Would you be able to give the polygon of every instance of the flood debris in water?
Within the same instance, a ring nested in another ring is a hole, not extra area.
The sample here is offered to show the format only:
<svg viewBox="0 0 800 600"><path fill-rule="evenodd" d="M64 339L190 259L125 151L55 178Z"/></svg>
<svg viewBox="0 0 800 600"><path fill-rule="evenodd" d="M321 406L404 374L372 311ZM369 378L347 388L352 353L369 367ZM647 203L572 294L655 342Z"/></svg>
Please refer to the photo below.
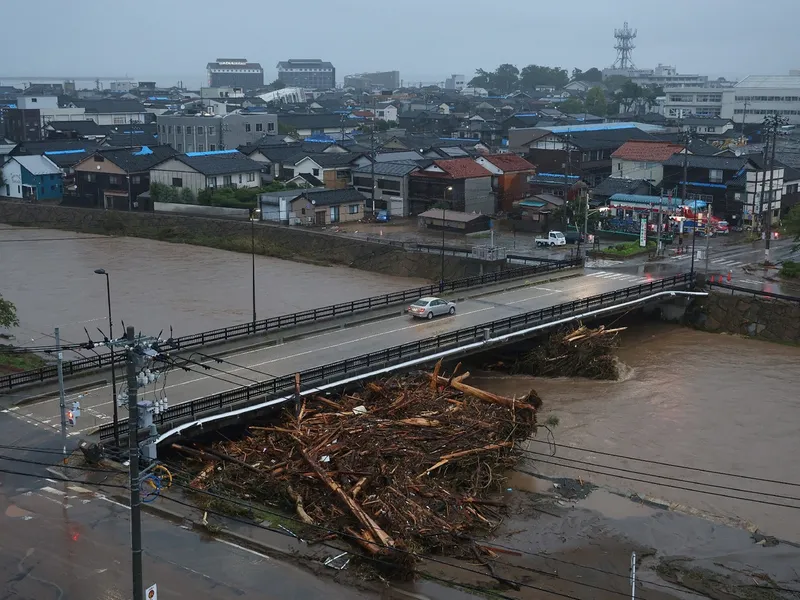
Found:
<svg viewBox="0 0 800 600"><path fill-rule="evenodd" d="M192 488L243 496L259 504L277 504L306 524L306 540L314 535L343 533L342 540L356 546L359 552L409 568L415 554L439 551L454 556L473 556L476 549L467 534L491 532L502 520L506 510L502 490L506 475L520 456L517 447L536 431L536 414L542 402L533 390L521 398L500 396L468 385L469 373L442 375L440 362L432 373L393 376L367 383L357 392L325 397L318 395L302 398L276 421L248 428L248 435L242 439L221 441L201 450L176 447L188 456L184 467L192 473Z"/></svg>
<svg viewBox="0 0 800 600"><path fill-rule="evenodd" d="M785 600L798 598L800 591L782 587L775 582L770 575L759 570L749 569L745 566L736 570L718 565L719 571L694 565L690 559L682 558L671 558L660 561L655 570L664 580L677 584L714 600Z"/></svg>
<svg viewBox="0 0 800 600"><path fill-rule="evenodd" d="M618 362L615 354L619 344L619 334L626 327L606 328L602 325L594 329L582 325L578 327L562 330L549 336L544 342L520 357L511 366L512 373L551 377L583 377L592 379L615 380L619 378Z"/></svg>

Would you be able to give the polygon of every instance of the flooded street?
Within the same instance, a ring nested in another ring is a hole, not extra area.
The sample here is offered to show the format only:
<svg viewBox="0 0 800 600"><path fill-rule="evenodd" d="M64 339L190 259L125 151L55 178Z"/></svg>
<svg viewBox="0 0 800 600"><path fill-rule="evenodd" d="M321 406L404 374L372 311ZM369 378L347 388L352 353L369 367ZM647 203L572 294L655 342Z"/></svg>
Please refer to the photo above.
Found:
<svg viewBox="0 0 800 600"><path fill-rule="evenodd" d="M59 326L65 343L86 341L84 325L95 340L99 337L97 326L107 332L106 278L94 273L96 268L105 268L110 275L115 334L122 334L121 320L153 336L163 329L166 338L171 326L176 336L247 322L252 318L251 255L203 247L124 237L108 237L54 230L30 229L0 225L0 295L16 304L21 327L13 330L20 345L51 345L53 328ZM326 267L256 256L257 315L259 319L410 288L427 282L407 278L393 277L341 267Z"/></svg>
<svg viewBox="0 0 800 600"><path fill-rule="evenodd" d="M741 526L755 526L763 533L800 543L800 520L797 516L800 505L800 464L794 459L800 452L796 371L800 358L800 348L711 334L668 325L646 324L625 332L619 357L626 367L622 381L611 382L574 379L535 379L489 374L474 377L477 385L505 395L521 394L534 387L544 400L546 413L561 419L555 430L555 441L575 449L559 447L557 457L548 457L549 445L534 441L529 444L530 459L524 469L546 475L579 478L622 492L665 501L678 510ZM769 483L660 465L646 460L773 480ZM704 488L714 496L679 488L697 489L695 482L710 483L720 487ZM628 472L610 472L607 467L621 467ZM653 475L674 478L654 480ZM776 482L794 482L793 486Z"/></svg>

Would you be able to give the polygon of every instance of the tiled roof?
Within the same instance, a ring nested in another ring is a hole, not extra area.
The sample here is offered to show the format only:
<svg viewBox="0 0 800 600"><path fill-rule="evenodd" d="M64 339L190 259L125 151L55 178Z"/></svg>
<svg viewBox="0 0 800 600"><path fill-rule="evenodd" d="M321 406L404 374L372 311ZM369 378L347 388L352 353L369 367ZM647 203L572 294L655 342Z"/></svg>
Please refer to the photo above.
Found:
<svg viewBox="0 0 800 600"><path fill-rule="evenodd" d="M26 156L15 156L14 159L28 171L33 175L61 174L60 168L46 157L41 155L28 155Z"/></svg>
<svg viewBox="0 0 800 600"><path fill-rule="evenodd" d="M76 100L71 101L73 105L79 108L84 108L87 113L145 113L145 107L137 100L106 99L92 100Z"/></svg>
<svg viewBox="0 0 800 600"><path fill-rule="evenodd" d="M325 206L349 203L357 203L362 204L364 201L364 196L359 192L353 188L345 188L343 189L312 191L307 191L302 194L309 200L313 202L315 206Z"/></svg>
<svg viewBox="0 0 800 600"><path fill-rule="evenodd" d="M349 165L361 155L352 153L327 152L329 153L305 153L298 159L294 161L295 165L302 160L307 157L317 163L320 167L327 168L345 167Z"/></svg>
<svg viewBox="0 0 800 600"><path fill-rule="evenodd" d="M608 177L592 190L595 197L609 197L617 193L632 194L650 189L650 185L646 180L640 179L633 179L613 177Z"/></svg>
<svg viewBox="0 0 800 600"><path fill-rule="evenodd" d="M528 171L535 170L535 166L523 158L511 153L504 153L506 154L484 155L484 158L493 165L505 172L524 171Z"/></svg>
<svg viewBox="0 0 800 600"><path fill-rule="evenodd" d="M127 173L138 173L148 171L157 164L178 154L171 146L164 145L142 148L125 148L109 150L100 150L96 153L118 166Z"/></svg>
<svg viewBox="0 0 800 600"><path fill-rule="evenodd" d="M56 131L71 131L76 133L79 135L97 135L95 136L105 135L106 131L93 120L77 120L73 121L51 121L46 125Z"/></svg>
<svg viewBox="0 0 800 600"><path fill-rule="evenodd" d="M209 154L198 156L180 155L173 158L187 165L198 172L204 175L209 176L260 171L263 165L251 159L239 152L234 153L214 154Z"/></svg>
<svg viewBox="0 0 800 600"><path fill-rule="evenodd" d="M384 175L400 177L404 176L418 169L419 166L409 161L403 162L384 162L380 163L376 162L374 166L374 171L375 175ZM372 165L367 165L354 170L353 172L360 174L371 175L373 167Z"/></svg>
<svg viewBox="0 0 800 600"><path fill-rule="evenodd" d="M655 162L659 163L665 161L673 155L683 150L682 146L668 142L640 140L626 142L611 155L614 158L630 161L647 162Z"/></svg>
<svg viewBox="0 0 800 600"><path fill-rule="evenodd" d="M490 177L491 173L483 167L470 158L457 158L446 160L435 160L434 164L445 172L442 173L427 171L415 173L412 176L437 177L459 179Z"/></svg>
<svg viewBox="0 0 800 600"><path fill-rule="evenodd" d="M701 156L689 154L687 161L688 166L694 168L703 168L723 170L732 170L737 171L748 161L748 157ZM683 166L684 154L679 155L674 155L663 163L666 166Z"/></svg>

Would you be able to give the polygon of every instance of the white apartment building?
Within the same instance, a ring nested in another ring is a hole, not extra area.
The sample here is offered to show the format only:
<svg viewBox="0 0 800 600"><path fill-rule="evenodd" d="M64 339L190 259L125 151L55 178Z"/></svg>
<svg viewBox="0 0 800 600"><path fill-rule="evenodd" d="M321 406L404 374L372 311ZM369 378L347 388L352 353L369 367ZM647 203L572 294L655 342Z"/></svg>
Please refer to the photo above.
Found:
<svg viewBox="0 0 800 600"><path fill-rule="evenodd" d="M726 90L702 86L693 87L671 87L665 88L665 97L663 115L669 119L680 119L692 116L712 118L722 116L723 97Z"/></svg>
<svg viewBox="0 0 800 600"><path fill-rule="evenodd" d="M745 123L755 124L763 122L765 115L776 114L786 118L789 124L800 125L800 76L765 76L751 75L739 82L730 90L724 91L720 117L732 119L736 123L742 123L743 119Z"/></svg>

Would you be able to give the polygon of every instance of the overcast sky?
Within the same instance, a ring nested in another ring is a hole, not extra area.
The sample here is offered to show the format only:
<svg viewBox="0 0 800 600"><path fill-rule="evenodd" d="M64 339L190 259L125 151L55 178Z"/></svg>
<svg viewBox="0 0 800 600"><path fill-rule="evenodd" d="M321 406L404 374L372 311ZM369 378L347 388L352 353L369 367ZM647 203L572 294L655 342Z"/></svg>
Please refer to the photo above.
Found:
<svg viewBox="0 0 800 600"><path fill-rule="evenodd" d="M680 72L740 78L748 74L787 74L790 68L800 68L800 36L795 32L800 0L671 0L665 3L652 0L572 0L563 3L549 0L405 0L386 2L307 0L300 2L261 0L75 0L4 0L0 12L6 25L0 38L0 77L27 76L124 76L171 85L182 79L186 86L197 87L206 80L205 64L219 57L245 57L264 66L267 83L276 77L276 62L290 58L319 58L333 62L340 82L346 74L376 70L399 70L404 83L442 81L453 72L471 77L477 67L491 69L506 61L521 68L529 63L569 68L609 67L615 60L613 30L627 21L638 33L633 58L637 68L650 68L662 63L676 66Z"/></svg>

